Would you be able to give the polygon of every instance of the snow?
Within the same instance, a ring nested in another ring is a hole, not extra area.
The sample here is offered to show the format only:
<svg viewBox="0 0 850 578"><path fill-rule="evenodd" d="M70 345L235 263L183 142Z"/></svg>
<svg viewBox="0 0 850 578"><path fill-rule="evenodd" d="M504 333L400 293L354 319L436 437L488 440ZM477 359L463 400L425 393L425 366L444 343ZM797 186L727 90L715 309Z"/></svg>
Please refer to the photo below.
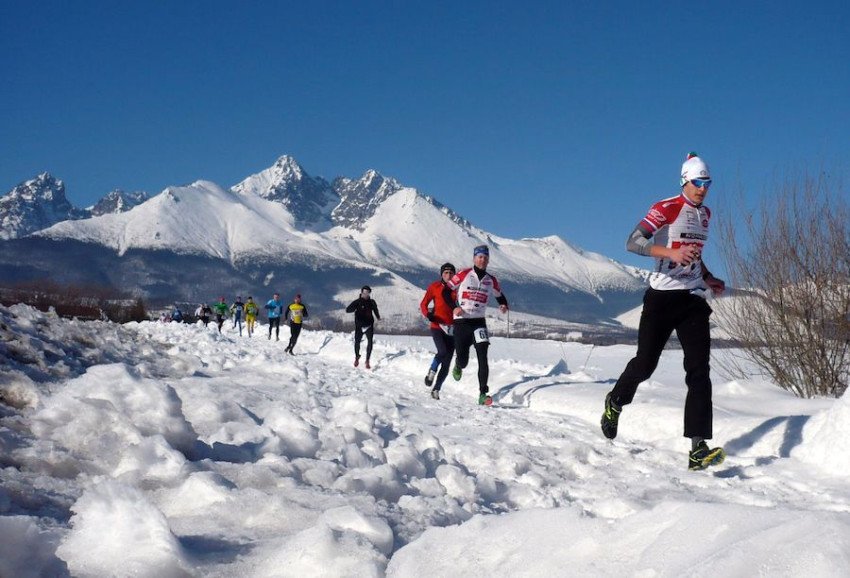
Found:
<svg viewBox="0 0 850 578"><path fill-rule="evenodd" d="M598 429L603 399L635 348L494 337L490 355L493 408L478 407L475 356L460 383L448 378L439 401L431 399L422 381L433 352L429 338L376 334L372 371L352 367L352 335L304 328L293 357L283 353L289 333L283 328L280 342L266 339L265 326L249 339L226 324L222 335L211 326L148 322L123 325L66 321L17 305L0 313L0 481L0 575L5 576L614 576L846 576L850 571L850 491L846 483L848 457L839 449L850 433L850 399L799 400L756 374L746 381L725 381L715 372L715 440L729 451L726 463L705 472L686 471L688 440L681 437L684 389L681 350L666 350L652 379L642 385L633 404L624 409L617 440L606 440Z"/></svg>
<svg viewBox="0 0 850 578"><path fill-rule="evenodd" d="M308 260L359 267L364 263L394 271L434 270L443 261L452 259L459 268L471 259L471 248L484 242L491 245L491 261L502 276L523 282L536 281L567 291L576 290L596 296L605 288L639 292L644 283L628 268L601 255L581 250L556 236L516 240L500 237L464 222L416 190L369 170L358 181L350 181L345 190L357 191L334 208L332 190L323 191L317 179L310 181L320 199L302 199L297 205L318 203L330 223L331 213L343 211L345 224L316 230L299 222L293 212L304 208L271 199L277 186L285 190L289 184L298 195L303 173L292 157L282 157L275 165L226 190L213 182L201 180L186 186L172 187L125 212L72 221L62 221L36 234L56 240L71 239L107 246L122 255L132 248L170 250L183 254L202 254L236 263L241 257L266 256L298 263ZM371 191L378 179L382 182L377 191Z"/></svg>

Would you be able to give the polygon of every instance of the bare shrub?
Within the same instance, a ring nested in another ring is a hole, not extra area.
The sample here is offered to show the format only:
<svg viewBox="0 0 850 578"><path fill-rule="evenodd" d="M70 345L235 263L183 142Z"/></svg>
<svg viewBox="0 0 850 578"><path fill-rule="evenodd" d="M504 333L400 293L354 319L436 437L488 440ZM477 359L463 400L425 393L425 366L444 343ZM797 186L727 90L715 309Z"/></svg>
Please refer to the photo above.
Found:
<svg viewBox="0 0 850 578"><path fill-rule="evenodd" d="M828 396L840 397L847 389L850 372L850 209L841 190L824 175L816 178L806 177L788 179L767 194L754 213L742 215L743 199L739 199L737 213L726 210L719 226L720 243L731 285L738 288L731 299L724 299L717 309L719 323L741 347L741 356L728 356L716 361L732 376L745 376L744 361L750 361L763 370L781 387L801 397Z"/></svg>
<svg viewBox="0 0 850 578"><path fill-rule="evenodd" d="M0 286L0 303L7 305L18 303L25 303L43 311L53 308L57 315L67 318L76 318L82 320L109 320L120 323L131 321L140 321L148 319L145 305L140 298L128 296L111 287L95 285L64 285L47 279L13 284L6 286Z"/></svg>

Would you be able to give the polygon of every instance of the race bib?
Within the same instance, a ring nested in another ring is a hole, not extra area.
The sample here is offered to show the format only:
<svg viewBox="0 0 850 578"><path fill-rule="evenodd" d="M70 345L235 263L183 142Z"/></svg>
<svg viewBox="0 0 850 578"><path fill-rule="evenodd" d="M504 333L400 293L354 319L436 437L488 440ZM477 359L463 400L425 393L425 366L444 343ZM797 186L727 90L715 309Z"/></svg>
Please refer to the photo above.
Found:
<svg viewBox="0 0 850 578"><path fill-rule="evenodd" d="M448 325L440 324L441 329L445 334L449 336L453 336L454 332L454 328L452 325Z"/></svg>
<svg viewBox="0 0 850 578"><path fill-rule="evenodd" d="M474 331L473 335L474 337L475 343L489 343L489 336L487 328L479 328Z"/></svg>
<svg viewBox="0 0 850 578"><path fill-rule="evenodd" d="M293 322L294 322L298 324L302 323L302 316L300 312L296 312L298 313L293 313L292 318Z"/></svg>

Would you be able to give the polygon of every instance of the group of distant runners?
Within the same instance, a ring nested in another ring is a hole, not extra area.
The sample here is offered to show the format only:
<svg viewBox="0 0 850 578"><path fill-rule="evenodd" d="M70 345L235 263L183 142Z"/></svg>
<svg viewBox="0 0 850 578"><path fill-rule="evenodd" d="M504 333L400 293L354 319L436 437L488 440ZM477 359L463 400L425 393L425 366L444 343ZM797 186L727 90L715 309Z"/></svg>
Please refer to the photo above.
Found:
<svg viewBox="0 0 850 578"><path fill-rule="evenodd" d="M452 373L455 380L461 380L463 369L469 364L469 349L474 346L478 363L479 405L492 405L488 384L489 375L488 352L490 340L485 318L485 312L490 298L495 297L502 312L508 311L508 303L495 276L488 274L489 248L486 244L473 248L473 266L457 272L453 264L445 263L440 269L440 279L429 286L420 304L421 313L430 323L430 330L437 350L424 381L431 388L431 396L439 401L442 384L448 374L452 357L457 355ZM360 366L362 338L366 338L364 368L371 369L375 322L381 318L377 303L371 296L372 288L364 284L358 297L346 307L346 313L354 313L354 367ZM243 334L243 316L249 338L253 335L260 308L250 295L244 303L239 295L230 306L223 295L211 308L207 303L200 304L194 314L206 326L214 318L220 334L225 320L232 317L232 326ZM281 319L288 322L290 329L290 340L285 350L292 355L304 321L309 316L300 294L295 295L293 302L285 307L278 292L263 306L269 322L268 340L274 335L278 342ZM170 320L183 321L182 312L175 306Z"/></svg>
<svg viewBox="0 0 850 578"><path fill-rule="evenodd" d="M712 311L705 298L708 294L721 295L726 284L712 274L702 259L711 213L703 202L712 183L708 165L695 153L690 153L682 166L679 195L654 203L629 236L625 245L628 251L655 259L655 263L644 298L638 333L637 351L605 398L601 426L604 436L612 440L617 435L618 421L624 406L631 403L639 385L653 374L665 345L674 330L683 349L687 391L684 414L684 435L691 440L688 468L698 470L721 463L726 455L721 447L710 448L705 441L712 438L712 389L709 364L710 348L709 317ZM494 297L502 313L508 312L508 303L497 279L487 271L491 252L487 244L473 247L473 266L459 271L449 261L440 267L440 279L429 285L420 303L420 311L428 321L436 351L424 380L433 398L438 401L454 355L453 379L460 380L469 362L470 347L474 347L478 363L479 404L490 406L488 352L490 341L485 314L490 299ZM361 287L360 296L345 309L354 315L354 367L360 365L362 337L367 337L364 368L370 369L375 321L382 319L368 285ZM298 294L288 307L284 307L277 293L265 305L269 320L269 340L274 329L277 340L281 316L289 320L292 335L286 351L292 353L307 311ZM250 296L245 304L239 298L229 307L223 297L212 309L203 303L195 313L206 324L214 313L220 331L225 318L232 313L241 333L241 319L244 312L250 337L259 309Z"/></svg>
<svg viewBox="0 0 850 578"><path fill-rule="evenodd" d="M239 336L243 336L243 322L249 338L253 336L257 320L261 309L250 295L244 303L241 296L237 296L234 302L228 306L225 296L221 296L215 304L211 306L207 303L201 303L194 312L196 318L206 326L214 319L220 334L225 320L232 317L232 329L238 328ZM307 306L302 303L301 294L296 294L292 302L286 307L280 299L279 293L274 293L272 298L264 305L269 323L268 340L275 334L275 339L279 341L280 326L281 318L288 322L290 329L290 341L284 351L294 355L294 348L298 340L303 322L308 316ZM175 306L168 320L182 322L183 316L179 308Z"/></svg>

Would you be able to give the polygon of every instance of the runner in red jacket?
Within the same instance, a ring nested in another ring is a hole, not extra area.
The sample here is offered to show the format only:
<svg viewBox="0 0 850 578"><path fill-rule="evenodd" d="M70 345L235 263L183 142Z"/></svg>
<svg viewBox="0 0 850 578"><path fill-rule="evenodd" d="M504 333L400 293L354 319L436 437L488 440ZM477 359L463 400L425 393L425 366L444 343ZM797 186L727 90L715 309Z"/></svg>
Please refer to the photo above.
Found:
<svg viewBox="0 0 850 578"><path fill-rule="evenodd" d="M422 313L430 322L430 330L437 350L425 379L425 386L434 385L430 395L435 399L439 399L439 392L444 381L448 374L451 361L454 351L453 322L453 310L456 294L448 287L447 282L455 275L456 270L453 264L447 262L440 267L441 280L433 282L427 289L425 295L420 303L420 309Z"/></svg>

